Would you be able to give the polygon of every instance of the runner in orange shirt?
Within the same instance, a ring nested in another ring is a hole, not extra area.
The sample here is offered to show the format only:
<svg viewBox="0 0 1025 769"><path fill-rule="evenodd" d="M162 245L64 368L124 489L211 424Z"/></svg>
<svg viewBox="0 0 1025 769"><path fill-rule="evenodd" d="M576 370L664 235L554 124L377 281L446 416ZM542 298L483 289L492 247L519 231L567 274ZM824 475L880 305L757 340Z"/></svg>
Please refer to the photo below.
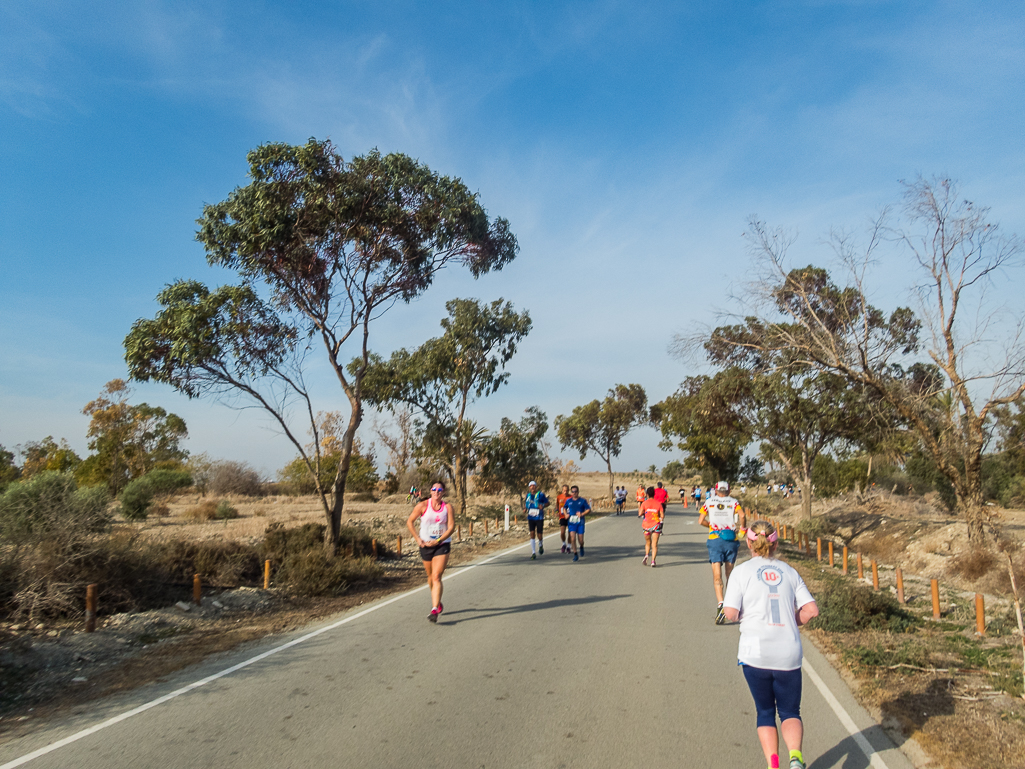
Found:
<svg viewBox="0 0 1025 769"><path fill-rule="evenodd" d="M642 520L642 529L645 541L645 555L641 562L648 566L648 558L650 553L652 567L656 567L657 543L662 531L664 518L664 506L655 499L655 487L650 487L645 492L646 498L640 505L638 515Z"/></svg>
<svg viewBox="0 0 1025 769"><path fill-rule="evenodd" d="M566 553L570 551L567 542L567 529L569 516L565 512L564 508L566 500L570 497L568 485L563 485L561 493L557 495L557 508L559 517L560 533L562 544L561 552Z"/></svg>

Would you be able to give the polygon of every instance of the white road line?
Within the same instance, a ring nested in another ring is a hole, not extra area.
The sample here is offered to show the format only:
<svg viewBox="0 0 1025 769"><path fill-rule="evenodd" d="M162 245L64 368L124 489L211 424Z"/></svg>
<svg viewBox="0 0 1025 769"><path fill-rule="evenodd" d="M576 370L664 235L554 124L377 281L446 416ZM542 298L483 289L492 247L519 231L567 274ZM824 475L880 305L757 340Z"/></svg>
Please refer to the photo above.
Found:
<svg viewBox="0 0 1025 769"><path fill-rule="evenodd" d="M888 769L887 765L861 732L853 720L811 665L805 657L802 668L807 672L809 677L853 739L868 760L875 769Z"/></svg>
<svg viewBox="0 0 1025 769"><path fill-rule="evenodd" d="M221 678L316 637L409 596L427 589L426 584L374 605L357 613L295 639L167 694L107 720L31 752L0 766L0 769L12 769L126 720ZM508 548L493 556L453 571L447 576L450 580L508 554L528 547L526 543L519 546Z"/></svg>

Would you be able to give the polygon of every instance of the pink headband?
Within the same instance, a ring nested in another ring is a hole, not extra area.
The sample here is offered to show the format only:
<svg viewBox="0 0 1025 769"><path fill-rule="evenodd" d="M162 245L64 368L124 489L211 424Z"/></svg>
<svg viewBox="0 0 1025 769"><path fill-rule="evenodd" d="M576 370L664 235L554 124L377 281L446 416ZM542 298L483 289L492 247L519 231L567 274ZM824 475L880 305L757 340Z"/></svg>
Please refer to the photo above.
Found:
<svg viewBox="0 0 1025 769"><path fill-rule="evenodd" d="M765 536L770 544L778 541L778 532L773 531ZM759 535L751 529L748 529L747 534L747 539L751 542L755 542Z"/></svg>

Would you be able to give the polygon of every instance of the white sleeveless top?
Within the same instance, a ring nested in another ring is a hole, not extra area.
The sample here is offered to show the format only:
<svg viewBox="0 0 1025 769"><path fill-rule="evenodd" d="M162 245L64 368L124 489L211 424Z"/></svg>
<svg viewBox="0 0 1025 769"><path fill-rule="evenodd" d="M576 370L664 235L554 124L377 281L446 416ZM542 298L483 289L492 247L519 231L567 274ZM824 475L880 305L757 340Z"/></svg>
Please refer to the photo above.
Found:
<svg viewBox="0 0 1025 769"><path fill-rule="evenodd" d="M420 521L420 537L424 540L435 540L445 531L448 525L448 518L450 508L448 502L442 502L441 508L437 510L433 509L433 500L428 500L427 507L421 516ZM452 538L447 538L444 543L450 543Z"/></svg>

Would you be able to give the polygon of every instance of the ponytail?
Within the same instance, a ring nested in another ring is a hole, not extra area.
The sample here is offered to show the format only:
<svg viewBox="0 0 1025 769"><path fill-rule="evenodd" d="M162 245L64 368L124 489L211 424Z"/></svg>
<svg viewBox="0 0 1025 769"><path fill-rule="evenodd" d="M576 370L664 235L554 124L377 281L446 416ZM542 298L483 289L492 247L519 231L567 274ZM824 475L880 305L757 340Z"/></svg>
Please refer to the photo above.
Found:
<svg viewBox="0 0 1025 769"><path fill-rule="evenodd" d="M778 535L772 524L764 520L758 520L751 525L748 529L747 536L750 548L758 556L768 558L772 557L776 548L776 543L778 539Z"/></svg>

